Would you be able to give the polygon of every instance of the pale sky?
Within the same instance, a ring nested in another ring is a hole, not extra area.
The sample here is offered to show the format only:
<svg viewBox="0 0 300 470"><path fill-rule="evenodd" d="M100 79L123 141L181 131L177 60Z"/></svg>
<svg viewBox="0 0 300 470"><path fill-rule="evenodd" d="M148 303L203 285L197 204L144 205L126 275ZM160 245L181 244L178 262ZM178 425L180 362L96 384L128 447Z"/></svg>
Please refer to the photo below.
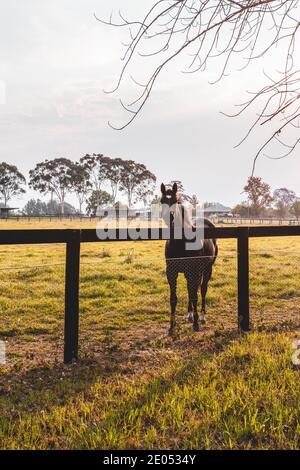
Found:
<svg viewBox="0 0 300 470"><path fill-rule="evenodd" d="M143 163L158 176L158 184L177 179L182 180L187 192L196 194L201 201L219 201L227 205L234 205L242 199L241 191L251 171L253 158L260 144L266 138L268 129L261 129L237 149L232 148L245 133L253 119L255 110L238 118L225 118L219 111L234 112L234 106L247 98L246 90L256 90L265 81L261 70L271 68L280 53L278 49L270 59L260 59L242 73L237 71L239 64L232 64L231 75L214 86L208 83L217 77L220 64L217 59L203 74L187 75L182 73L187 57L180 58L162 74L145 109L130 127L120 132L108 127L107 120L122 124L126 118L118 102L119 96L128 101L134 91L127 80L118 94L105 94L102 90L113 87L121 67L122 43L128 36L125 30L112 29L97 22L93 15L108 18L111 11L120 9L131 18L139 17L152 4L153 0L45 0L0 0L0 159L17 165L27 178L29 169L45 158L65 157L76 160L87 153L103 153L110 156L136 160ZM294 190L300 195L298 149L290 159L275 161L263 158L258 161L256 174L263 177L274 189L284 186ZM135 64L133 74L141 81L148 65ZM24 200L38 194L30 191ZM21 208L25 202L13 201ZM74 197L68 197L69 202L74 202Z"/></svg>

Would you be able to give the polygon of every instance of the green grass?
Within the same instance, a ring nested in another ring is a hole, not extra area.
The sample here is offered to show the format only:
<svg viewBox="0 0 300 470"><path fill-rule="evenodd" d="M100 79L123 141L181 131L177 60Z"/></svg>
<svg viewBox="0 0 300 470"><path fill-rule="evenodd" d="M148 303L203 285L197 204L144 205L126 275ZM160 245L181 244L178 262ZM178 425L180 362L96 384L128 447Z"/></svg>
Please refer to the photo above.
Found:
<svg viewBox="0 0 300 470"><path fill-rule="evenodd" d="M186 290L182 278L179 284L178 319L181 331L175 341L167 337L169 292L164 273L163 242L131 242L83 244L81 256L80 310L80 361L68 366L62 364L63 336L65 247L58 245L0 247L0 339L6 342L7 366L0 366L0 448L5 449L137 449L141 448L188 449L295 449L300 447L300 369L291 363L292 339L299 337L300 323L300 238L251 239L251 313L252 333L240 336L237 331L236 278L236 241L220 240L220 253L208 291L207 323L199 333L192 333L190 325L185 323L186 307Z"/></svg>

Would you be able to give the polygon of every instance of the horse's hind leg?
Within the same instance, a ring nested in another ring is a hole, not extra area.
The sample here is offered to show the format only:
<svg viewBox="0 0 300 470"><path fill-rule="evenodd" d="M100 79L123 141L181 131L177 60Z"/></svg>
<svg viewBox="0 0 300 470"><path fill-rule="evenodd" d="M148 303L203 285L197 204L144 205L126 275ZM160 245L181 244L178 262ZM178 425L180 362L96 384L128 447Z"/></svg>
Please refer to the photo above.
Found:
<svg viewBox="0 0 300 470"><path fill-rule="evenodd" d="M194 294L193 291L193 279L189 272L185 272L185 276L187 284L188 296L188 309L187 322L192 323L193 323L194 314L193 313L193 306L192 299Z"/></svg>
<svg viewBox="0 0 300 470"><path fill-rule="evenodd" d="M171 309L170 318L170 324L169 335L171 336L173 335L176 324L176 317L177 295L177 280L178 274L176 270L172 269L172 266L167 266L167 278L170 288L170 305Z"/></svg>
<svg viewBox="0 0 300 470"><path fill-rule="evenodd" d="M201 286L202 308L201 306L200 321L202 323L206 323L206 316L205 318L206 312L206 296L208 287L208 283L211 277L212 273L212 266L210 266L204 271Z"/></svg>
<svg viewBox="0 0 300 470"><path fill-rule="evenodd" d="M192 302L189 296L188 307L188 312L187 321L191 323L193 322L193 311Z"/></svg>

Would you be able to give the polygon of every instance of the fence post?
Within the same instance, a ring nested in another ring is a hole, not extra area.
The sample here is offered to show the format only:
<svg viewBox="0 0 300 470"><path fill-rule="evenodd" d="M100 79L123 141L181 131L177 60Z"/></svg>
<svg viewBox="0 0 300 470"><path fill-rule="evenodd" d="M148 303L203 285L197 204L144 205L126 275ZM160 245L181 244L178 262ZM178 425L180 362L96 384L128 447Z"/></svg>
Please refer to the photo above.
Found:
<svg viewBox="0 0 300 470"><path fill-rule="evenodd" d="M81 230L70 230L68 234L66 246L66 263L65 286L65 313L64 336L64 362L69 363L78 357L78 339L79 317L79 283L80 261L80 252Z"/></svg>
<svg viewBox="0 0 300 470"><path fill-rule="evenodd" d="M238 227L238 244L237 248L238 252L238 326L241 331L249 331L250 327L249 310L249 232L248 227Z"/></svg>

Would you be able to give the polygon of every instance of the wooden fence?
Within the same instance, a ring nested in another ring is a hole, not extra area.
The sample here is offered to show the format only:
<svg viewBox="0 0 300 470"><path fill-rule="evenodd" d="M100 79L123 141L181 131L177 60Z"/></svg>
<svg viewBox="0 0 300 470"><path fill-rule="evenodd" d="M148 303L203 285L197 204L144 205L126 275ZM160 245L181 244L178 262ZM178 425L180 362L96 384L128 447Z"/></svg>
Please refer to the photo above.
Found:
<svg viewBox="0 0 300 470"><path fill-rule="evenodd" d="M216 223L229 225L228 224L237 226L238 225L261 225L259 224L266 225L299 225L300 220L296 218L291 218L269 217L244 217L236 216L232 217L220 216L215 216L217 217L211 216L210 220Z"/></svg>
<svg viewBox="0 0 300 470"><path fill-rule="evenodd" d="M0 230L0 245L31 244L66 244L65 306L64 333L64 362L69 363L78 358L79 314L79 293L80 271L80 244L88 242L104 242L98 238L96 229L63 229L54 230L49 229L45 230ZM238 301L238 328L243 331L248 331L250 322L249 307L249 238L256 237L300 236L300 226L274 226L244 227L227 227L205 228L204 238L237 239L237 251L238 277L237 281ZM108 231L108 237L106 241L113 242L131 240L128 236L124 238L124 230ZM154 239L165 240L171 237L165 229L156 229L158 236ZM150 243L152 233L151 229L143 229L145 237Z"/></svg>
<svg viewBox="0 0 300 470"><path fill-rule="evenodd" d="M281 217L259 217L251 216L247 217L235 216L230 216L232 217L212 214L208 216L210 220L216 223L236 226L241 225L293 225L300 225L300 219L293 217L279 218ZM0 220L8 222L14 221L19 222L19 221L36 222L44 222L71 221L82 222L87 221L92 222L96 222L103 219L103 217L92 216L82 214L82 215L75 214L61 215L47 214L49 215L31 216L22 214L16 215L12 214L7 216L5 215L0 216ZM128 217L131 221L136 218L133 214ZM147 217L142 220L148 220ZM137 210L138 214L141 211Z"/></svg>

